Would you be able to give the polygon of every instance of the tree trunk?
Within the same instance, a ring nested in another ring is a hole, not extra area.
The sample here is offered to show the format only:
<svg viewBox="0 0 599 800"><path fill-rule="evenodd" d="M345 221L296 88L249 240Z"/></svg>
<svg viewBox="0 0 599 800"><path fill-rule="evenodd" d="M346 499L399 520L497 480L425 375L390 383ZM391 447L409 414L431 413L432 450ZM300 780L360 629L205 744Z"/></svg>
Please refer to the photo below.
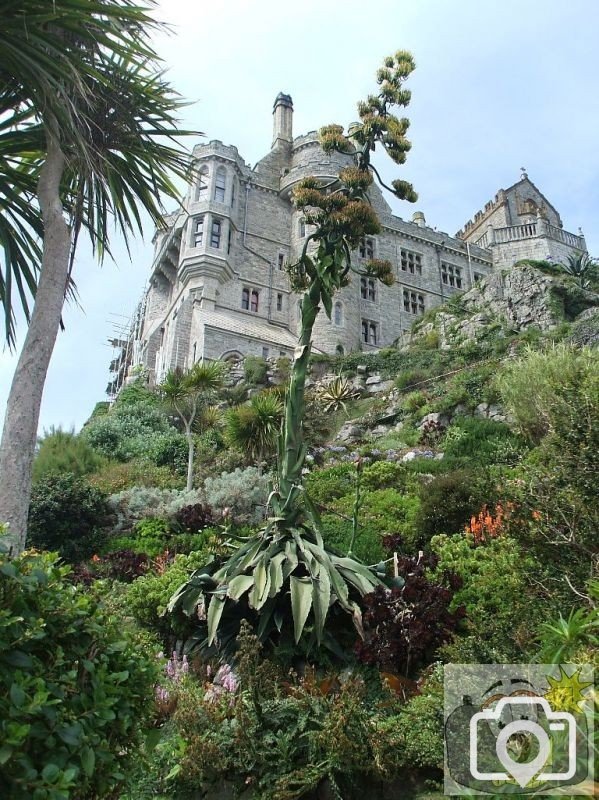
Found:
<svg viewBox="0 0 599 800"><path fill-rule="evenodd" d="M191 491L193 487L193 474L194 458L195 446L193 436L193 434L190 429L185 430L188 443L188 461L187 476L186 491Z"/></svg>
<svg viewBox="0 0 599 800"><path fill-rule="evenodd" d="M46 376L59 328L67 283L71 242L71 231L65 219L59 191L65 163L64 155L57 140L49 133L47 156L41 171L38 186L38 197L44 225L43 256L37 291L28 330L14 375L8 400L0 448L0 522L9 522L8 541L12 555L18 555L25 547L30 496L32 464L34 460L40 409Z"/></svg>

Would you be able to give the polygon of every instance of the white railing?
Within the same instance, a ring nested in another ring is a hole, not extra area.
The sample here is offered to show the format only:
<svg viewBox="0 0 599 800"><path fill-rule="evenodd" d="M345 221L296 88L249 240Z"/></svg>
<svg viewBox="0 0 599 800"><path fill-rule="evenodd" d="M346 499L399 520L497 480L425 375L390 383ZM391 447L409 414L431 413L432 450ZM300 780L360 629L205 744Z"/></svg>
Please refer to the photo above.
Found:
<svg viewBox="0 0 599 800"><path fill-rule="evenodd" d="M518 225L495 229L494 234L494 239L495 243L503 243L536 237L537 235L537 222L529 223Z"/></svg>
<svg viewBox="0 0 599 800"><path fill-rule="evenodd" d="M548 223L546 225L548 236L569 246L581 250L586 250L586 245L583 238Z"/></svg>

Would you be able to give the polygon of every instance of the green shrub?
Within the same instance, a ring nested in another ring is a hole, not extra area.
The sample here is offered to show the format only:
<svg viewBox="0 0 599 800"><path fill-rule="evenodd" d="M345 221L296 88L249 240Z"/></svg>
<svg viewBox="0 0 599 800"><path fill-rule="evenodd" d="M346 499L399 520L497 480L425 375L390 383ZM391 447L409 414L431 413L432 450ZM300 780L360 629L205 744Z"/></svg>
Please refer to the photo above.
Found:
<svg viewBox="0 0 599 800"><path fill-rule="evenodd" d="M599 355L590 348L577 349L562 342L543 353L528 349L522 358L508 365L498 378L498 387L504 403L522 434L536 444L563 418L570 419L571 410L588 408L593 415L597 415L599 391L597 393Z"/></svg>
<svg viewBox="0 0 599 800"><path fill-rule="evenodd" d="M52 427L41 440L33 466L33 478L34 482L45 476L52 474L71 473L78 477L82 477L98 470L106 463L106 459L92 448L86 440L72 431L64 431L60 428Z"/></svg>
<svg viewBox="0 0 599 800"><path fill-rule="evenodd" d="M194 630L196 626L194 620L181 613L164 614L169 601L175 592L190 576L194 570L205 565L210 555L210 538L206 535L204 549L185 555L177 555L172 563L160 574L150 573L139 578L128 587L127 596L127 609L139 624L161 637L166 651L170 653L175 638L187 638Z"/></svg>
<svg viewBox="0 0 599 800"><path fill-rule="evenodd" d="M452 466L475 466L495 464L512 464L519 461L525 448L524 443L519 437L513 434L507 424L484 418L468 417L460 417L449 427L441 444L443 450L446 463Z"/></svg>
<svg viewBox="0 0 599 800"><path fill-rule="evenodd" d="M391 534L399 534L404 542L407 550L410 551L419 544L416 539L415 522L419 514L420 502L419 498L413 495L405 495L392 488L373 489L361 491L361 503L359 513L359 527L358 542L360 543L362 536L369 532L376 535L381 543L380 553L382 556L382 537ZM354 495L347 495L332 504L334 510L350 518L353 510ZM369 563L374 563L374 556L369 556ZM351 523L347 526L351 530Z"/></svg>
<svg viewBox="0 0 599 800"><path fill-rule="evenodd" d="M479 510L484 501L488 498L485 485L480 483L474 473L464 470L457 470L438 476L420 488L421 505L414 522L414 545L423 546L428 543L432 536L441 533L455 533L462 530L473 514Z"/></svg>
<svg viewBox="0 0 599 800"><path fill-rule="evenodd" d="M317 470L306 476L305 485L308 496L318 506L325 506L333 500L355 491L356 466L348 462L324 469Z"/></svg>
<svg viewBox="0 0 599 800"><path fill-rule="evenodd" d="M384 461L379 461L364 466L362 470L362 477L361 484L364 488L370 490L391 488L400 489L405 489L410 482L405 465L394 462Z"/></svg>
<svg viewBox="0 0 599 800"><path fill-rule="evenodd" d="M107 615L89 595L66 580L70 569L58 566L52 556L26 554L10 562L0 556L0 668L0 785L3 797L13 800L63 800L108 797L120 785L137 757L145 726L153 712L153 687L158 675L153 659L126 624Z"/></svg>
<svg viewBox="0 0 599 800"><path fill-rule="evenodd" d="M466 611L464 639L457 638L454 644L446 645L444 650L450 661L470 660L482 663L515 663L529 656L534 645L536 629L548 611L547 596L536 596L530 575L542 576L539 564L511 537L504 535L480 545L475 544L472 538L461 533L451 536L437 536L431 542L432 551L440 558L434 576L442 576L445 571L453 572L461 578L462 586L455 592L451 610L463 605Z"/></svg>
<svg viewBox="0 0 599 800"><path fill-rule="evenodd" d="M109 519L109 509L106 496L103 492L71 474L65 474L60 476L54 475L41 479L33 486L29 511L27 545L44 550L57 551L63 559L72 563L88 558L100 550L105 539L105 529Z"/></svg>
<svg viewBox="0 0 599 800"><path fill-rule="evenodd" d="M266 383L267 379L268 365L265 359L261 357L249 355L245 357L243 364L244 370L244 377L246 382L251 385L261 385Z"/></svg>
<svg viewBox="0 0 599 800"><path fill-rule="evenodd" d="M184 485L184 479L167 467L158 467L150 464L140 459L135 459L126 463L116 462L108 462L99 470L87 476L88 483L109 495L115 494L134 487L154 487L160 489L182 489Z"/></svg>
<svg viewBox="0 0 599 800"><path fill-rule="evenodd" d="M432 768L440 771L443 767L443 704L444 700L443 683L443 666L437 663L429 671L422 683L420 693L413 697L395 714L390 715L379 722L377 736L374 742L376 760L390 778L406 769L423 768Z"/></svg>

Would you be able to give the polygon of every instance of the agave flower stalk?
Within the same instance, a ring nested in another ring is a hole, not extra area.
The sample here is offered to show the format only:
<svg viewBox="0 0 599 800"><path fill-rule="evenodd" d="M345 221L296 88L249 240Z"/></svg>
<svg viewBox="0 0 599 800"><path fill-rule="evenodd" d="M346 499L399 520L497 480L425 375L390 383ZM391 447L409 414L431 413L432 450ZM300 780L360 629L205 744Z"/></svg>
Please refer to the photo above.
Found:
<svg viewBox="0 0 599 800"><path fill-rule="evenodd" d="M325 183L319 178L305 178L293 190L293 202L312 228L297 262L288 267L292 289L304 293L301 303L301 330L291 371L280 438L277 482L269 499L270 515L263 530L243 543L225 562L215 559L193 574L171 599L169 610L181 609L192 617L203 603L207 609L205 638L195 636L195 643L209 647L217 644L226 655L229 644L233 646L243 618L254 619L258 638L284 637L290 627L296 644L308 629L310 641L318 644L331 638L325 630L325 622L340 611L352 616L356 627L361 632L361 613L357 600L381 584L381 576L348 554L345 558L327 548L322 538L318 515L304 492L302 476L306 453L303 431L305 408L305 388L315 320L322 307L330 319L335 292L349 283L350 273L374 277L389 286L393 283L392 263L371 258L362 268L352 264L351 252L363 237L380 232L380 223L367 195L375 177L382 183L369 158L377 145L381 145L396 163L402 164L411 145L405 136L409 122L390 113L393 105L407 106L411 95L402 86L415 66L411 54L401 51L386 59L377 77L381 90L358 106L360 121L345 135L341 126L330 125L320 130L320 142L324 152L340 151L348 156L348 163L334 180ZM410 183L394 180L389 188L398 198L414 201L417 197Z"/></svg>

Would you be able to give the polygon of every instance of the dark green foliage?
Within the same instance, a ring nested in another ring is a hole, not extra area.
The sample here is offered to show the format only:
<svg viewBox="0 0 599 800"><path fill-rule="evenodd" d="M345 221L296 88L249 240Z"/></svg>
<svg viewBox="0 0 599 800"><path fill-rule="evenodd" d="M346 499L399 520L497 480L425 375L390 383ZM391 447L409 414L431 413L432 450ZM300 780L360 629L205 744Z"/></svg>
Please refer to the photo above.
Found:
<svg viewBox="0 0 599 800"><path fill-rule="evenodd" d="M57 551L63 559L72 563L88 558L100 550L105 539L105 528L109 520L109 511L106 501L106 495L83 480L69 473L62 475L51 475L40 480L33 486L29 514L27 546L44 550Z"/></svg>
<svg viewBox="0 0 599 800"><path fill-rule="evenodd" d="M471 472L464 470L456 470L438 476L421 488L420 495L421 505L415 521L415 532L416 542L421 546L426 545L434 535L442 533L455 533L462 530L473 514L477 512L488 495L488 489L483 479Z"/></svg>
<svg viewBox="0 0 599 800"><path fill-rule="evenodd" d="M95 799L110 796L129 771L142 742L142 727L148 724L153 712L153 685L158 677L153 658L126 624L107 615L90 596L67 581L69 568L57 566L52 557L27 554L10 562L0 556L0 686L0 793L8 800L66 800L71 797Z"/></svg>
<svg viewBox="0 0 599 800"><path fill-rule="evenodd" d="M71 473L80 477L99 470L106 463L106 459L91 447L89 443L82 437L77 435L73 431L51 428L44 436L40 442L36 458L33 465L33 478L34 482L45 476L52 474Z"/></svg>
<svg viewBox="0 0 599 800"><path fill-rule="evenodd" d="M252 462L276 458L277 440L280 433L283 413L283 404L278 393L270 390L254 396L248 403L229 410L226 416L226 436L230 444L247 455Z"/></svg>
<svg viewBox="0 0 599 800"><path fill-rule="evenodd" d="M244 377L246 382L251 385L262 385L266 383L267 379L268 364L264 358L257 356L252 356L250 355L245 358L243 363L244 371Z"/></svg>

